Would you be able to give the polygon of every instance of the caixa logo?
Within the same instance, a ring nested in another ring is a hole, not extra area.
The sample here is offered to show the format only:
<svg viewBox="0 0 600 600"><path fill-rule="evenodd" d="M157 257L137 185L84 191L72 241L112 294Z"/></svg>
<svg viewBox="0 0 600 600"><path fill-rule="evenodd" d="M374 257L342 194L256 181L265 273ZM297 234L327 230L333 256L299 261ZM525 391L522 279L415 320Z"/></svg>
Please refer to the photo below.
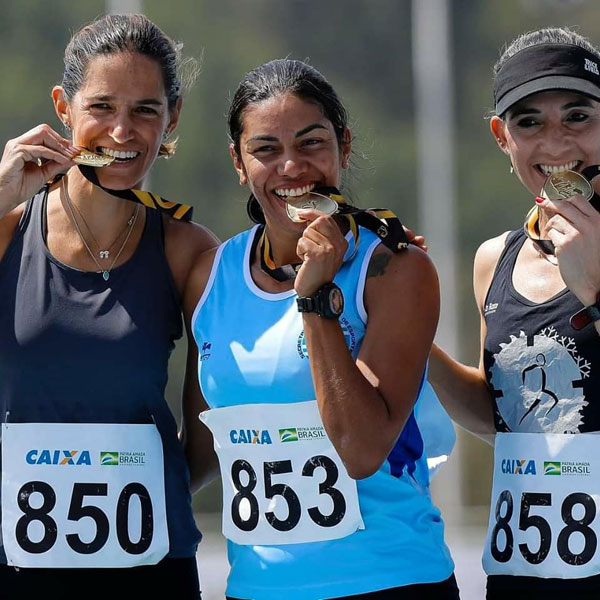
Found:
<svg viewBox="0 0 600 600"><path fill-rule="evenodd" d="M91 460L89 450L78 451L80 450L45 450L32 449L26 453L26 462L31 465L73 465L77 466L84 465L91 465Z"/></svg>
<svg viewBox="0 0 600 600"><path fill-rule="evenodd" d="M528 475L536 475L536 468L534 460L507 459L503 459L501 463L501 469L503 474Z"/></svg>
<svg viewBox="0 0 600 600"><path fill-rule="evenodd" d="M234 429L230 431L230 439L233 444L273 444L268 430L240 429Z"/></svg>

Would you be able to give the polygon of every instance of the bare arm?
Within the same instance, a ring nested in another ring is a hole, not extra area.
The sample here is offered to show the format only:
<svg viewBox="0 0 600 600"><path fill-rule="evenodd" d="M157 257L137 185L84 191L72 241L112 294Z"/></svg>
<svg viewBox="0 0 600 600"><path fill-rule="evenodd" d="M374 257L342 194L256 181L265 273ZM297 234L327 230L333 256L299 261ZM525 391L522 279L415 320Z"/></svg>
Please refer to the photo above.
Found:
<svg viewBox="0 0 600 600"><path fill-rule="evenodd" d="M209 408L202 394L198 379L198 352L191 328L191 319L196 306L207 283L215 253L214 248L201 254L197 259L190 273L185 290L183 300L184 318L186 326L188 341L188 350L182 402L183 414L182 431L181 435L190 472L190 488L193 493L209 483L219 474L219 467L213 444L213 438L211 432L199 419L199 414Z"/></svg>
<svg viewBox="0 0 600 600"><path fill-rule="evenodd" d="M439 308L438 282L434 267L425 253L412 246L400 254L393 254L381 246L372 257L366 285L365 298L369 319L366 334L356 363L348 351L339 323L310 314L304 316L305 332L318 405L328 435L352 478L359 479L373 474L388 456L403 428L413 408L438 320Z"/></svg>
<svg viewBox="0 0 600 600"><path fill-rule="evenodd" d="M442 403L454 421L471 432L489 443L493 443L495 432L493 417L491 396L486 380L483 359L483 348L486 331L486 325L484 317L484 303L500 255L504 247L507 233L483 243L475 256L474 271L474 292L480 315L480 354L478 367L467 366L457 361L448 355L435 344L432 348L429 364L429 379Z"/></svg>

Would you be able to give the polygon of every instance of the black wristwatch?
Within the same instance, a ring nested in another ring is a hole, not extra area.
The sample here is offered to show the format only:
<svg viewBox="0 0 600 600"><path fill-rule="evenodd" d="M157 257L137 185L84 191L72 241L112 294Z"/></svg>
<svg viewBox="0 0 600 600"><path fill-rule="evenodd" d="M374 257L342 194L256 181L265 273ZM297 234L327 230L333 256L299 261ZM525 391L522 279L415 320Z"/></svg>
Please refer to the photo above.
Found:
<svg viewBox="0 0 600 600"><path fill-rule="evenodd" d="M297 300L298 311L306 313L315 313L321 317L331 319L337 319L342 314L344 307L344 299L342 291L335 283L331 282L326 284L311 296L307 297L298 297Z"/></svg>
<svg viewBox="0 0 600 600"><path fill-rule="evenodd" d="M570 317L570 324L575 330L579 330L596 321L600 320L600 295L599 293L595 304L585 307Z"/></svg>

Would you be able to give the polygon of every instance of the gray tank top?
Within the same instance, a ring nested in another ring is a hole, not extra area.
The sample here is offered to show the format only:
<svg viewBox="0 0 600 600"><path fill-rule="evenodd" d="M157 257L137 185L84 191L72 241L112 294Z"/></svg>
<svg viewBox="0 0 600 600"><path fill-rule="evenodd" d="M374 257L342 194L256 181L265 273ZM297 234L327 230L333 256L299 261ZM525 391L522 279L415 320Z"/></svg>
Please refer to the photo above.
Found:
<svg viewBox="0 0 600 600"><path fill-rule="evenodd" d="M173 558L194 556L200 536L194 522L188 488L189 477L174 418L164 398L169 355L182 332L180 305L171 272L165 256L161 213L147 209L145 228L136 252L127 262L111 271L109 280L105 281L99 273L84 272L62 264L51 255L44 240L45 209L48 191L46 187L27 203L19 225L0 265L0 421L22 422L99 423L155 423L162 439L164 452L166 501L170 548L168 556ZM0 546L0 562L7 562Z"/></svg>

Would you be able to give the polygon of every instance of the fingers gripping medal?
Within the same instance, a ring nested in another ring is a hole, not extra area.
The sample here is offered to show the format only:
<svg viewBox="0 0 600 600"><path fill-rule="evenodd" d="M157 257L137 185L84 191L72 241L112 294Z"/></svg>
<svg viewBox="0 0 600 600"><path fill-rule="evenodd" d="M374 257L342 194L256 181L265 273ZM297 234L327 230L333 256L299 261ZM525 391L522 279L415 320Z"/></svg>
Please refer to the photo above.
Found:
<svg viewBox="0 0 600 600"><path fill-rule="evenodd" d="M596 194L590 182L600 171L600 165L585 168L581 174L574 171L565 171L553 174L548 177L540 193L541 197L552 201L568 199L576 195L581 195L589 201L596 210L600 210L600 197ZM539 214L538 207L534 206L529 212L525 219L524 228L526 234L544 254L552 255L556 252L551 240L540 239L539 230Z"/></svg>
<svg viewBox="0 0 600 600"><path fill-rule="evenodd" d="M73 162L79 165L79 169L86 179L98 187L110 194L120 198L139 203L150 208L156 209L167 214L175 219L185 221L190 221L192 217L193 208L188 205L168 201L154 193L136 189L114 190L103 187L99 182L95 169L110 165L115 159L114 157L102 154L94 153L82 147L80 154L73 158Z"/></svg>

